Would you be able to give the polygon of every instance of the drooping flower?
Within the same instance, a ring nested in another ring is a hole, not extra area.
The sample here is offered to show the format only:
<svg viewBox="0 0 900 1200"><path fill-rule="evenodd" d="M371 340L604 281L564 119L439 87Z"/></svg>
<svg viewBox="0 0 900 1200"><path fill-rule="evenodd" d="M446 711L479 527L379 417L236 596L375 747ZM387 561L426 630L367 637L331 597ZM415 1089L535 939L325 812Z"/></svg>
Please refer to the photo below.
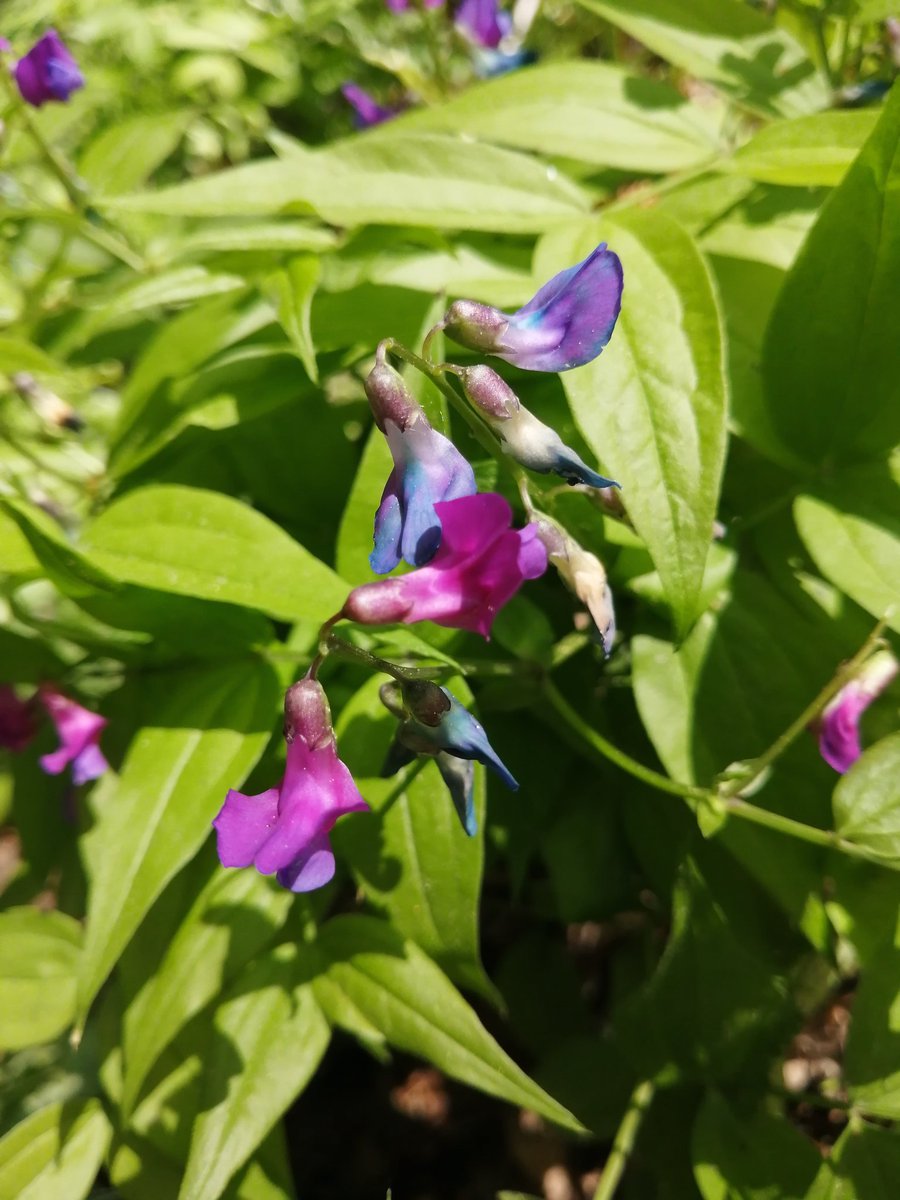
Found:
<svg viewBox="0 0 900 1200"><path fill-rule="evenodd" d="M834 770L844 774L861 755L860 720L863 713L897 676L900 664L890 651L882 651L872 656L864 665L857 676L844 685L824 709L817 723L818 744L821 755Z"/></svg>
<svg viewBox="0 0 900 1200"><path fill-rule="evenodd" d="M610 340L620 309L623 286L622 266L618 256L602 243L580 263L557 274L522 308L510 315L490 306L469 300L457 300L450 307L440 325L452 339L467 347L496 355L523 369L556 372L581 366L597 357Z"/></svg>
<svg viewBox="0 0 900 1200"><path fill-rule="evenodd" d="M29 104L37 108L50 101L66 102L74 91L84 86L84 79L76 61L56 30L50 28L14 67L14 74L21 96Z"/></svg>
<svg viewBox="0 0 900 1200"><path fill-rule="evenodd" d="M371 568L379 574L389 573L403 560L414 566L422 566L432 559L441 542L441 522L435 507L438 502L453 500L474 494L476 486L472 467L450 440L432 428L421 408L409 393L399 373L385 363L378 363L366 380L366 390L378 426L385 433L394 464L384 489L375 518L373 551L370 557Z"/></svg>
<svg viewBox="0 0 900 1200"><path fill-rule="evenodd" d="M468 40L477 46L492 49L496 49L512 28L512 16L501 9L498 0L462 0L454 16L454 25Z"/></svg>
<svg viewBox="0 0 900 1200"><path fill-rule="evenodd" d="M108 764L99 746L99 737L108 723L106 719L71 700L51 685L42 685L37 692L38 698L55 726L60 742L58 749L41 757L40 764L45 773L54 775L59 774L71 764L73 782L77 786L100 777L108 768Z"/></svg>
<svg viewBox="0 0 900 1200"><path fill-rule="evenodd" d="M616 622L612 592L609 586L605 569L597 556L586 550L572 537L549 519L543 518L539 524L539 535L548 552L549 560L556 568L565 584L587 608L594 628L595 639L601 647L606 658L610 657L616 634Z"/></svg>
<svg viewBox="0 0 900 1200"><path fill-rule="evenodd" d="M369 809L358 790L346 765L338 758L327 698L319 682L306 678L291 686L285 697L285 736L288 750L285 772L280 785L252 797L231 789L212 825L216 828L218 854L223 867L254 867L263 874L276 873L279 884L295 892L306 892L327 884L335 873L335 861L328 836L339 816Z"/></svg>
<svg viewBox="0 0 900 1200"><path fill-rule="evenodd" d="M464 829L470 837L477 833L477 820L474 808L474 775L471 764L477 761L492 769L511 790L518 790L518 783L491 747L484 728L447 689L430 681L387 683L381 687L381 698L388 708L401 719L385 772L392 775L411 756L425 754L434 758L447 786Z"/></svg>
<svg viewBox="0 0 900 1200"><path fill-rule="evenodd" d="M479 364L461 371L460 376L467 397L499 437L504 451L518 463L539 473L555 473L572 485L579 483L598 488L620 486L616 481L605 478L587 466L576 452L564 444L557 432L542 422L524 406L506 382L487 365Z"/></svg>
<svg viewBox="0 0 900 1200"><path fill-rule="evenodd" d="M382 123L391 119L396 116L399 110L382 106L364 89L353 83L347 83L341 87L341 92L344 98L354 110L356 128L368 128Z"/></svg>
<svg viewBox="0 0 900 1200"><path fill-rule="evenodd" d="M480 493L434 505L443 530L440 547L429 564L407 575L358 586L350 593L341 615L364 624L409 623L427 619L448 627L467 629L488 636L494 617L527 579L537 578L546 570L547 554L534 524L519 530L511 530L512 511L504 498L497 493Z"/></svg>
<svg viewBox="0 0 900 1200"><path fill-rule="evenodd" d="M21 752L32 740L36 731L32 704L19 698L14 689L8 683L0 686L0 748Z"/></svg>

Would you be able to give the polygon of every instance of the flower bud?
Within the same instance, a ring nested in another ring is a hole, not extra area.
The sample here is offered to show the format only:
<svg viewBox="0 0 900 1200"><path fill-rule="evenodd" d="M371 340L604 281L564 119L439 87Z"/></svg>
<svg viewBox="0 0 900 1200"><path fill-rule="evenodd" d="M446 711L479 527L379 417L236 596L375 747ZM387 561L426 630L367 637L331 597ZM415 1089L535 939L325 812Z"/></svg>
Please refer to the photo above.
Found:
<svg viewBox="0 0 900 1200"><path fill-rule="evenodd" d="M512 389L500 375L485 364L479 364L461 371L460 379L467 398L486 418L493 426L494 422L505 421L514 416L520 410L520 401Z"/></svg>
<svg viewBox="0 0 900 1200"><path fill-rule="evenodd" d="M317 680L305 678L292 685L287 691L284 700L284 738L289 745L297 737L301 737L312 750L334 740L329 703L323 688Z"/></svg>
<svg viewBox="0 0 900 1200"><path fill-rule="evenodd" d="M422 680L403 681L401 687L405 705L412 719L427 727L433 728L439 725L443 717L451 707L451 700L446 691L434 682Z"/></svg>
<svg viewBox="0 0 900 1200"><path fill-rule="evenodd" d="M375 421L380 431L384 433L386 421L391 421L403 432L417 417L423 415L421 408L410 393L401 375L387 363L378 362L365 380L364 388L372 410Z"/></svg>
<svg viewBox="0 0 900 1200"><path fill-rule="evenodd" d="M612 594L603 565L593 553L585 550L573 539L546 521L541 521L539 528L539 535L547 549L550 562L556 567L562 579L587 608L600 639L605 658L609 658L616 633L615 614Z"/></svg>
<svg viewBox="0 0 900 1200"><path fill-rule="evenodd" d="M495 352L501 349L503 335L508 328L509 320L505 315L494 307L470 300L458 300L453 303L447 311L441 325L448 335L459 344L471 349L489 352Z"/></svg>

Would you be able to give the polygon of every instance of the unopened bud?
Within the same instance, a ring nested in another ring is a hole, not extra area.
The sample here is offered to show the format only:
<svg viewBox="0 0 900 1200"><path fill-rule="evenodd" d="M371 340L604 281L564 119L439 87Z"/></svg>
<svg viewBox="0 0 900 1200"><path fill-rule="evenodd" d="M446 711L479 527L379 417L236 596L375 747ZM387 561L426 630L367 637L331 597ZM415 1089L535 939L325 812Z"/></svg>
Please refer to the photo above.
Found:
<svg viewBox="0 0 900 1200"><path fill-rule="evenodd" d="M445 690L432 681L414 680L401 683L404 701L411 716L421 724L431 728L437 727L451 706L451 701Z"/></svg>
<svg viewBox="0 0 900 1200"><path fill-rule="evenodd" d="M460 377L464 391L469 401L485 415L489 422L504 422L513 417L520 409L520 401L512 389L500 375L487 365L479 364L461 371Z"/></svg>
<svg viewBox="0 0 900 1200"><path fill-rule="evenodd" d="M549 545L541 528L540 535L547 546L550 560L557 569L562 579L587 608L601 641L605 657L609 658L616 633L615 614L612 594L603 565L597 556L581 547L575 540L566 535L562 535L563 546L558 551Z"/></svg>
<svg viewBox="0 0 900 1200"><path fill-rule="evenodd" d="M501 340L509 325L509 320L504 314L494 307L470 300L458 300L451 305L443 319L442 326L448 336L459 344L471 349L492 352L502 349Z"/></svg>
<svg viewBox="0 0 900 1200"><path fill-rule="evenodd" d="M27 402L42 421L51 426L68 429L74 432L80 431L84 426L83 420L69 404L55 393L38 382L29 372L22 371L14 374L11 378L12 386L21 398Z"/></svg>
<svg viewBox="0 0 900 1200"><path fill-rule="evenodd" d="M401 375L390 365L382 362L376 364L365 380L364 388L372 410L376 424L381 432L385 432L385 421L392 421L400 430L404 430L423 412L409 391Z"/></svg>

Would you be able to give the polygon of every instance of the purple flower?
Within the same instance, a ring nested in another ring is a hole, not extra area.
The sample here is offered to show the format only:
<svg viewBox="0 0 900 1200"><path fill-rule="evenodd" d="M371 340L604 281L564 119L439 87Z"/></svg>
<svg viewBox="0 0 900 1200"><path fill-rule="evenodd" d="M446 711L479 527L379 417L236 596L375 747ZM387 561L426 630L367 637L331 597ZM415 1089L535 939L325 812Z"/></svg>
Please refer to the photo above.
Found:
<svg viewBox="0 0 900 1200"><path fill-rule="evenodd" d="M402 378L391 366L379 362L366 379L365 387L378 427L385 433L394 463L375 516L374 535L375 547L370 557L371 568L379 574L389 573L403 560L414 566L422 566L435 555L441 540L441 522L434 507L436 503L475 494L476 486L472 467L448 439L431 427L422 409L407 390Z"/></svg>
<svg viewBox="0 0 900 1200"><path fill-rule="evenodd" d="M497 0L462 0L454 15L454 25L468 40L480 47L495 49L512 28L512 20L510 14L501 10Z"/></svg>
<svg viewBox="0 0 900 1200"><path fill-rule="evenodd" d="M395 13L408 10L411 7L410 0L385 0L388 8ZM442 7L444 0L423 0L424 7L432 9Z"/></svg>
<svg viewBox="0 0 900 1200"><path fill-rule="evenodd" d="M35 735L33 705L29 702L21 700L10 685L6 684L0 686L0 748L20 752L25 749Z"/></svg>
<svg viewBox="0 0 900 1200"><path fill-rule="evenodd" d="M384 122L396 116L399 110L382 106L366 91L354 83L349 83L341 86L341 92L344 98L355 111L355 123L358 128L368 128Z"/></svg>
<svg viewBox="0 0 900 1200"><path fill-rule="evenodd" d="M440 547L430 563L407 575L358 586L350 594L341 615L364 624L409 623L428 619L445 626L470 630L488 637L494 617L525 581L542 575L547 565L547 553L533 524L521 530L511 530L512 511L504 498L496 493L479 493L434 505L443 530Z"/></svg>
<svg viewBox="0 0 900 1200"><path fill-rule="evenodd" d="M218 854L223 867L256 867L263 875L275 872L279 883L295 892L306 892L327 884L335 873L335 861L328 836L338 817L352 812L369 810L344 763L338 758L327 699L320 683L307 677L289 688L285 698L285 731L287 758L285 773L279 786L252 797L230 789L215 821Z"/></svg>
<svg viewBox="0 0 900 1200"><path fill-rule="evenodd" d="M45 772L52 775L60 774L71 763L73 782L77 786L97 778L108 769L108 764L98 744L101 733L108 723L106 719L71 700L51 685L42 685L38 691L38 697L55 727L61 744L57 750L40 758L40 765Z"/></svg>
<svg viewBox="0 0 900 1200"><path fill-rule="evenodd" d="M73 56L55 30L51 29L46 32L25 56L17 62L14 72L19 91L26 102L38 108L48 101L66 102L72 92L84 86L84 79Z"/></svg>
<svg viewBox="0 0 900 1200"><path fill-rule="evenodd" d="M441 325L452 339L469 348L494 354L523 369L556 372L581 366L597 357L610 339L620 310L623 282L622 266L618 256L602 243L580 263L557 274L523 307L511 315L475 301L460 300L451 305Z"/></svg>
<svg viewBox="0 0 900 1200"><path fill-rule="evenodd" d="M862 714L896 677L900 664L888 650L872 655L857 676L842 687L824 709L817 724L818 743L821 755L834 770L844 774L862 754L859 725Z"/></svg>

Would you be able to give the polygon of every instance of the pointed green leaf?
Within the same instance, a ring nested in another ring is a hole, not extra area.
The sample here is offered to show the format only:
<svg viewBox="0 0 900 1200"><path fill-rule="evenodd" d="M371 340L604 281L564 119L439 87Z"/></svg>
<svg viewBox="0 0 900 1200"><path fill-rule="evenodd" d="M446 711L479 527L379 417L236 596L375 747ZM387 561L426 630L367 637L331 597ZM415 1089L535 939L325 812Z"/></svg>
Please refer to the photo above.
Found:
<svg viewBox="0 0 900 1200"><path fill-rule="evenodd" d="M32 1113L8 1132L0 1141L0 1195L11 1200L85 1200L93 1186L110 1140L111 1126L100 1102L95 1099L47 1105Z"/></svg>
<svg viewBox="0 0 900 1200"><path fill-rule="evenodd" d="M900 733L896 733L872 745L838 782L833 799L837 833L848 840L867 847L890 865L900 870Z"/></svg>
<svg viewBox="0 0 900 1200"><path fill-rule="evenodd" d="M778 121L761 129L729 159L723 160L722 169L762 182L798 187L835 186L842 181L856 156L874 128L878 115L877 109L859 111L819 113L790 120Z"/></svg>
<svg viewBox="0 0 900 1200"><path fill-rule="evenodd" d="M120 953L167 882L195 853L210 832L210 824L230 787L239 786L266 746L277 705L278 681L270 666L253 660L206 671L193 670L169 680L170 696L161 702L154 723L138 732L95 827L83 840L90 881L85 941L79 985L79 1008L84 1015Z"/></svg>
<svg viewBox="0 0 900 1200"><path fill-rule="evenodd" d="M75 1014L76 986L82 931L78 922L60 912L43 912L31 907L11 908L0 914L0 1049L11 1050L51 1041L71 1024Z"/></svg>
<svg viewBox="0 0 900 1200"><path fill-rule="evenodd" d="M804 1200L895 1200L900 1170L900 1136L894 1132L853 1119L838 1140L829 1156L825 1157Z"/></svg>
<svg viewBox="0 0 900 1200"><path fill-rule="evenodd" d="M284 269L276 272L267 280L267 289L273 293L279 320L312 381L318 383L318 372L310 322L311 306L321 273L320 261L312 256L302 256L291 260Z"/></svg>
<svg viewBox="0 0 900 1200"><path fill-rule="evenodd" d="M108 591L117 588L116 579L104 571L68 541L60 526L44 511L14 496L0 496L0 508L18 526L47 575L65 594L76 598L90 595L98 591Z"/></svg>

